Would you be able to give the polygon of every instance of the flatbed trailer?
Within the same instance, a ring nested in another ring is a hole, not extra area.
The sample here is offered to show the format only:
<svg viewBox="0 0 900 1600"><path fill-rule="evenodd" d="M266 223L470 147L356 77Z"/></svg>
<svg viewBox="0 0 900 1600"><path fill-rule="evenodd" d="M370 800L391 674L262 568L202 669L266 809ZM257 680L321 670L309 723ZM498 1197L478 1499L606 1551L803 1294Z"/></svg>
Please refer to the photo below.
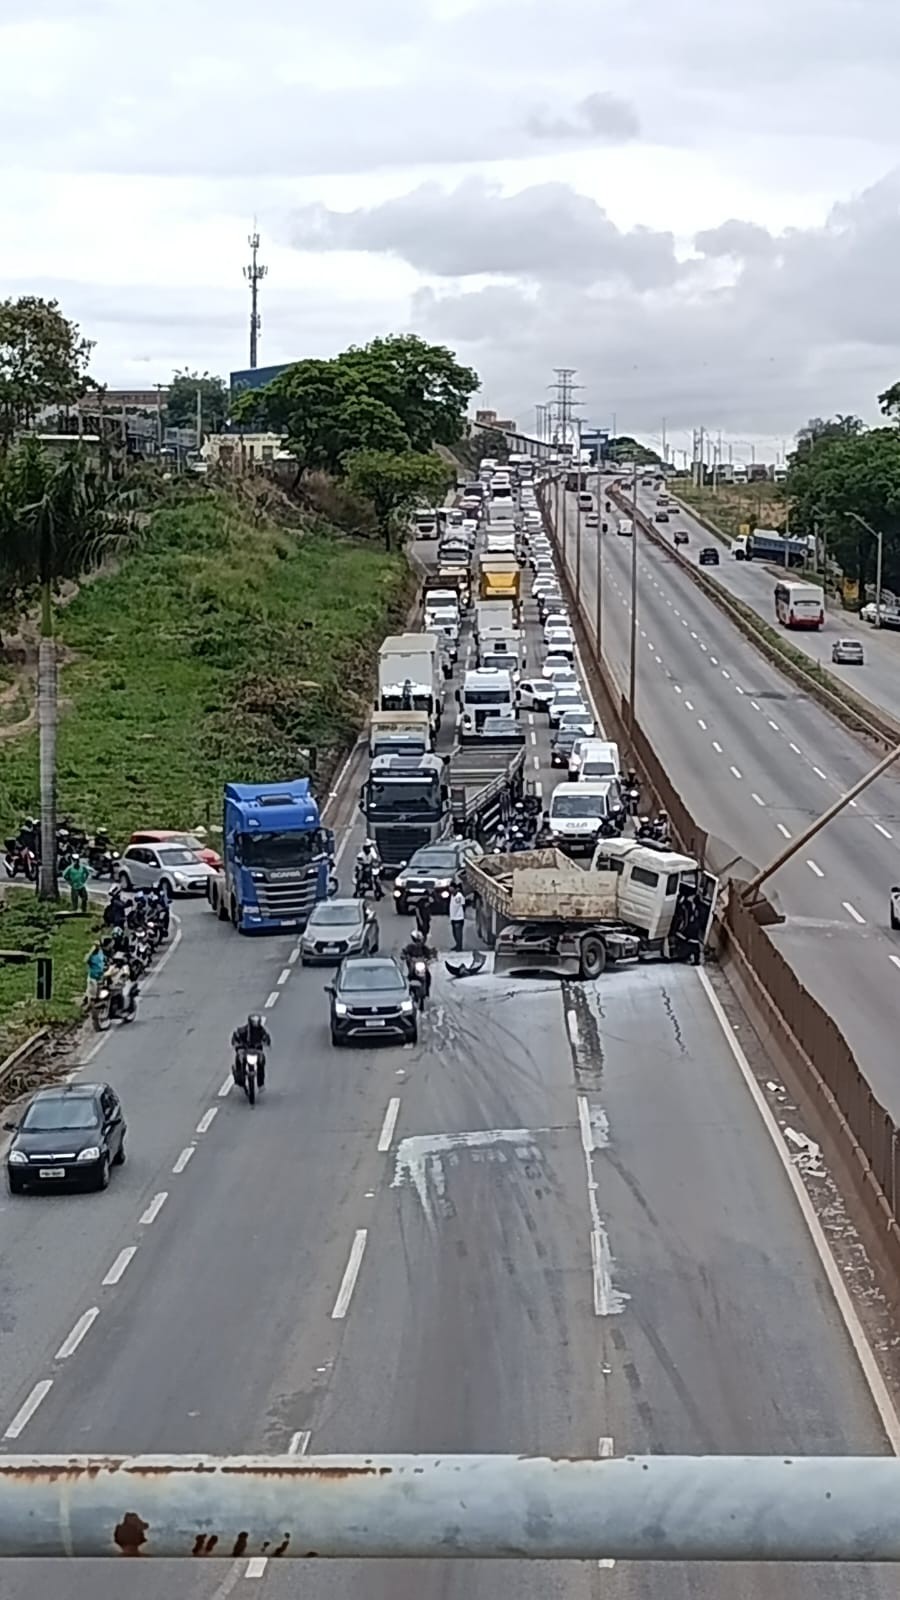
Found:
<svg viewBox="0 0 900 1600"><path fill-rule="evenodd" d="M451 755L450 772L451 817L454 832L481 839L492 837L524 793L525 744L496 743L480 740L460 747Z"/></svg>
<svg viewBox="0 0 900 1600"><path fill-rule="evenodd" d="M594 979L615 963L657 957L665 960L699 958L708 933L718 884L689 857L649 850L630 839L605 841L603 864L584 870L555 847L514 854L487 855L466 864L466 887L474 903L477 934L495 951L494 972L516 974L535 972Z"/></svg>

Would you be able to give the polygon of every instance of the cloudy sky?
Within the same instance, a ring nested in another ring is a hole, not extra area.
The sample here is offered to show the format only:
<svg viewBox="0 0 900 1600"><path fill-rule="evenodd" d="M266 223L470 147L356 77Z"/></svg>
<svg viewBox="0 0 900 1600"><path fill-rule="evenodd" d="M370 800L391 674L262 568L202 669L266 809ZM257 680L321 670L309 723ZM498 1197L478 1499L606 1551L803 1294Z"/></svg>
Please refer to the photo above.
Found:
<svg viewBox="0 0 900 1600"><path fill-rule="evenodd" d="M876 391L900 377L900 143L895 94L900 57L900 6L884 0L760 0L737 8L712 0L343 0L335 8L301 0L154 0L0 0L0 294L52 293L96 342L95 374L112 385L152 385L185 363L223 373L247 364L246 234L256 213L269 273L263 285L261 364L334 352L349 343L407 327L452 346L482 374L482 401L530 426L556 365L577 367L585 418L624 430L685 444L692 426L722 432L742 459L752 439L769 459L810 414L853 410L874 419Z"/></svg>

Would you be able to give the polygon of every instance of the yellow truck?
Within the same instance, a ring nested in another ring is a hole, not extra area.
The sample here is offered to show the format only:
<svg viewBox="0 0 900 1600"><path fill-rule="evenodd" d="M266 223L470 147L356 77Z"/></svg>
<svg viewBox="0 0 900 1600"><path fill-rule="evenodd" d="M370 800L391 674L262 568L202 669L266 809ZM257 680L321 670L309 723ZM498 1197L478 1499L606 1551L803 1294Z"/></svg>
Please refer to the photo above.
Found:
<svg viewBox="0 0 900 1600"><path fill-rule="evenodd" d="M522 570L515 558L486 555L481 558L479 570L479 597L483 600L505 599L512 601L518 610L521 597L521 580Z"/></svg>

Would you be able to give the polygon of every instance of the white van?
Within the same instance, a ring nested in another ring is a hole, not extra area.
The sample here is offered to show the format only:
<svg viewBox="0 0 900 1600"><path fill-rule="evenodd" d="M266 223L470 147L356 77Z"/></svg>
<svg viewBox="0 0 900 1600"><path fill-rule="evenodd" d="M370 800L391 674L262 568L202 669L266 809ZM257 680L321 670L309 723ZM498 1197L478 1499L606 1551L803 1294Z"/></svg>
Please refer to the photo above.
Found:
<svg viewBox="0 0 900 1600"><path fill-rule="evenodd" d="M612 807L618 795L612 793L616 786L609 780L603 782L564 782L556 786L552 793L546 819L551 842L567 853L593 856L601 826L612 814Z"/></svg>
<svg viewBox="0 0 900 1600"><path fill-rule="evenodd" d="M584 738L576 742L569 760L569 776L572 781L595 781L613 778L617 780L621 780L621 764L617 743L594 738Z"/></svg>
<svg viewBox="0 0 900 1600"><path fill-rule="evenodd" d="M626 518L619 518L617 525L617 535L625 537L633 537L634 527L632 519Z"/></svg>

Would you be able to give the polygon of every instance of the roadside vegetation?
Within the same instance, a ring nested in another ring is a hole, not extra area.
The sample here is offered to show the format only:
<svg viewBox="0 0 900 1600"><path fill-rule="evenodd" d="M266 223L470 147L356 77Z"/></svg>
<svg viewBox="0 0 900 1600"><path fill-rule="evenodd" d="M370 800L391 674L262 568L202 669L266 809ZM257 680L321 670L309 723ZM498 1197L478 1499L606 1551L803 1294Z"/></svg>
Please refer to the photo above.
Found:
<svg viewBox="0 0 900 1600"><path fill-rule="evenodd" d="M672 481L672 491L682 500L711 522L729 541L739 536L742 526L782 529L786 526L788 510L784 486L766 482L743 485L718 484L714 490L711 485L694 484L689 478L678 477Z"/></svg>
<svg viewBox="0 0 900 1600"><path fill-rule="evenodd" d="M243 503L225 491L185 485L152 513L139 542L116 568L96 574L58 614L58 637L63 655L60 688L63 708L58 735L58 807L88 827L105 826L120 841L139 825L190 828L216 822L222 781L272 778L318 766L324 777L365 717L374 658L383 635L401 623L411 595L411 575L404 557L316 525L280 525L248 498ZM38 799L38 740L28 734L3 742L0 766L0 816L6 829L34 810Z"/></svg>
<svg viewBox="0 0 900 1600"><path fill-rule="evenodd" d="M28 952L33 959L22 965L0 963L0 1061L35 1031L45 1026L65 1027L75 1025L83 1017L82 1002L86 986L85 957L96 935L96 917L60 916L54 908L38 900L33 889L10 889L0 904L0 950ZM35 1000L37 956L49 956L53 963L53 998L46 1003Z"/></svg>

